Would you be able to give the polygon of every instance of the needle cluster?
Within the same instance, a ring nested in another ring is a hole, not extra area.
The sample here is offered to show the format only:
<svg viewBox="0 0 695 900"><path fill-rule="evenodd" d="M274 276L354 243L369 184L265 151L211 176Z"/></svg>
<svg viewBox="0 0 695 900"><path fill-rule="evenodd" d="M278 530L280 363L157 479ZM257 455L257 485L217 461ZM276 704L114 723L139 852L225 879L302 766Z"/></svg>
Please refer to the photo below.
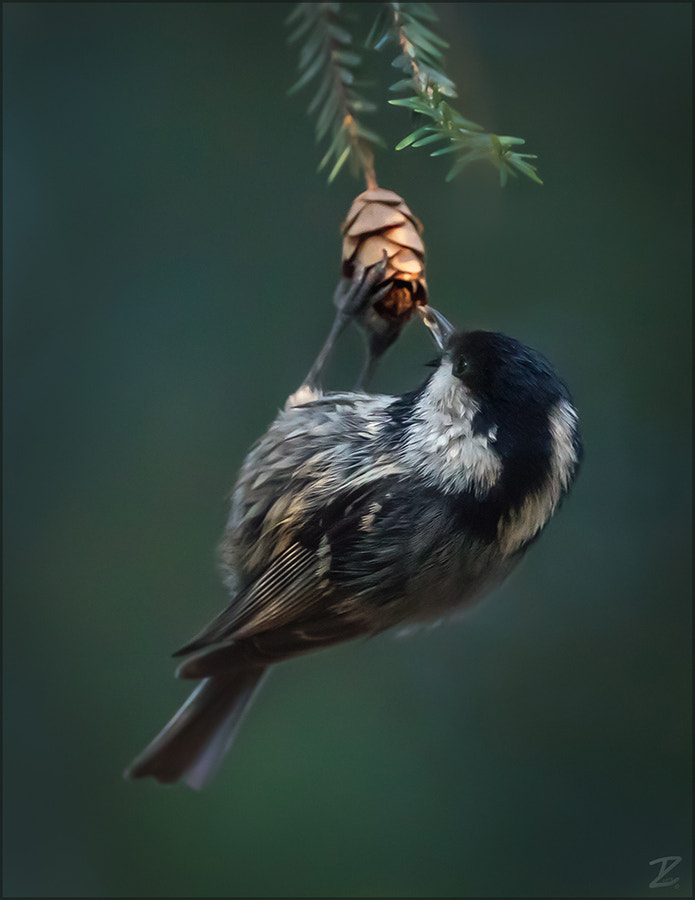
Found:
<svg viewBox="0 0 695 900"><path fill-rule="evenodd" d="M403 74L389 89L393 92L407 92L408 96L388 100L389 104L410 109L415 118L415 127L395 146L397 150L443 144L430 152L433 157L453 154L453 161L445 180L451 180L473 161L485 160L499 168L501 184L505 185L509 176L521 173L538 183L542 183L531 160L535 155L518 152L516 148L526 142L522 138L495 134L463 116L451 103L457 96L455 83L445 74L443 51L450 45L431 28L438 18L428 3L387 2L382 4L365 44L368 49L378 50L393 43L399 51L391 64ZM328 138L329 145L318 169L331 165L328 180L332 181L346 162L350 161L354 173L364 173L368 189L376 187L373 148L385 144L380 136L361 121L362 114L376 111L377 105L356 92L362 57L355 50L346 15L340 3L299 3L288 19L295 27L289 41L302 41L299 61L300 77L289 91L295 92L317 78L319 87L309 106L309 114L316 114L316 141Z"/></svg>

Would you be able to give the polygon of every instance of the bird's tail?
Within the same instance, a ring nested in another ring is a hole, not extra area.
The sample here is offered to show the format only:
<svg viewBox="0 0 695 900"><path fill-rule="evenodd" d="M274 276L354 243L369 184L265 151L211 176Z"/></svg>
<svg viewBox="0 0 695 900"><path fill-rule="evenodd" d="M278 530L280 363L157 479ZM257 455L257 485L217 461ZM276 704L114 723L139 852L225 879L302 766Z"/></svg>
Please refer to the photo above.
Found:
<svg viewBox="0 0 695 900"><path fill-rule="evenodd" d="M124 772L124 777L131 779L150 776L165 784L182 779L189 787L199 790L213 778L235 738L245 713L266 671L262 666L205 678L170 721Z"/></svg>

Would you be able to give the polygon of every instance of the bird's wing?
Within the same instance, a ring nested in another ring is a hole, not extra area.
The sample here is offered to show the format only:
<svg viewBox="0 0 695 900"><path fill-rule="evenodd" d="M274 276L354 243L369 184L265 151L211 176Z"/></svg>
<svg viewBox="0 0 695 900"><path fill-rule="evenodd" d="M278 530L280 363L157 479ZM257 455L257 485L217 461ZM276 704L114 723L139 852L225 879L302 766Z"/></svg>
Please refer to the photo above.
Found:
<svg viewBox="0 0 695 900"><path fill-rule="evenodd" d="M434 516L434 498L418 497L395 475L346 488L304 520L289 547L254 574L229 605L192 641L174 655L196 655L181 666L178 674L184 677L199 677L240 665L263 664L361 635L373 634L397 622L406 611L400 603L414 574L430 563L432 526L425 517L430 514L438 524L448 520L441 510Z"/></svg>
<svg viewBox="0 0 695 900"><path fill-rule="evenodd" d="M334 613L325 612L299 623L293 622L245 638L224 641L208 646L195 652L179 666L176 677L196 679L238 671L246 671L251 668L263 668L280 661L368 634L369 630L364 623L344 618Z"/></svg>
<svg viewBox="0 0 695 900"><path fill-rule="evenodd" d="M235 640L253 635L257 632L281 627L292 621L300 621L310 615L313 607L328 599L332 589L326 577L327 569L320 546L316 551L295 542L271 563L269 567L244 590L201 632L190 642L173 655L182 656L225 640Z"/></svg>
<svg viewBox="0 0 695 900"><path fill-rule="evenodd" d="M330 556L327 550L328 543L324 540L316 550L296 543L275 560L263 574L192 641L174 655L191 655L177 670L178 677L198 678L211 676L239 668L268 665L283 659L366 634L371 630L368 619L349 614L334 605L334 586L329 578Z"/></svg>
<svg viewBox="0 0 695 900"><path fill-rule="evenodd" d="M331 541L335 540L337 549L342 552L341 535L358 529L371 507L374 492L379 485L379 481L367 481L338 493L330 502L308 514L294 530L286 548L274 558L252 572L249 582L244 585L231 602L204 630L174 655L182 656L224 643L238 643L263 633L267 645L267 634L287 628L301 631L310 625L308 633L310 642L332 641L334 631L360 618L359 613L341 606L341 601L350 590L350 586L335 582L333 569L341 564L332 555ZM358 624L357 631L369 631L367 622ZM285 638L278 638L281 645Z"/></svg>

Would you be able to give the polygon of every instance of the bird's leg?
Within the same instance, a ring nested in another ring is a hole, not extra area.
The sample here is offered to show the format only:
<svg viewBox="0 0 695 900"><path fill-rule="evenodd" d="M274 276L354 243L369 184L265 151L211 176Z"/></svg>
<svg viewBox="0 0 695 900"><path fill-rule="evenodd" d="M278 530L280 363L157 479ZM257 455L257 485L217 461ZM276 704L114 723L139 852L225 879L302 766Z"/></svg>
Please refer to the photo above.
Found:
<svg viewBox="0 0 695 900"><path fill-rule="evenodd" d="M334 293L334 303L337 308L336 316L327 338L309 372L302 383L302 387L317 388L321 373L336 340L350 321L364 315L367 305L380 297L382 292L372 293L382 278L386 268L386 253L381 261L367 268L357 263L351 277L342 276Z"/></svg>
<svg viewBox="0 0 695 900"><path fill-rule="evenodd" d="M398 337L401 327L399 323L391 322L373 314L370 323L372 327L365 329L366 355L362 370L355 386L355 391L366 391L379 361L385 352ZM391 285L387 285L375 294L375 299L378 299L390 290Z"/></svg>

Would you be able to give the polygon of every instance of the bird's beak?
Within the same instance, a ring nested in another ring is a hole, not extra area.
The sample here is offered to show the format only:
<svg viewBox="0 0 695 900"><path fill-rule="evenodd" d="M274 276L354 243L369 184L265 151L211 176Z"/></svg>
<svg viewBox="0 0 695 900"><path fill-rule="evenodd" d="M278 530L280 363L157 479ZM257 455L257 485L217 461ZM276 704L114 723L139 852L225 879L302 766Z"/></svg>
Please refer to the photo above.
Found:
<svg viewBox="0 0 695 900"><path fill-rule="evenodd" d="M424 323L431 332L434 339L437 345L442 352L446 352L456 332L453 326L443 315L433 308L427 305L416 306L418 312L422 317Z"/></svg>

